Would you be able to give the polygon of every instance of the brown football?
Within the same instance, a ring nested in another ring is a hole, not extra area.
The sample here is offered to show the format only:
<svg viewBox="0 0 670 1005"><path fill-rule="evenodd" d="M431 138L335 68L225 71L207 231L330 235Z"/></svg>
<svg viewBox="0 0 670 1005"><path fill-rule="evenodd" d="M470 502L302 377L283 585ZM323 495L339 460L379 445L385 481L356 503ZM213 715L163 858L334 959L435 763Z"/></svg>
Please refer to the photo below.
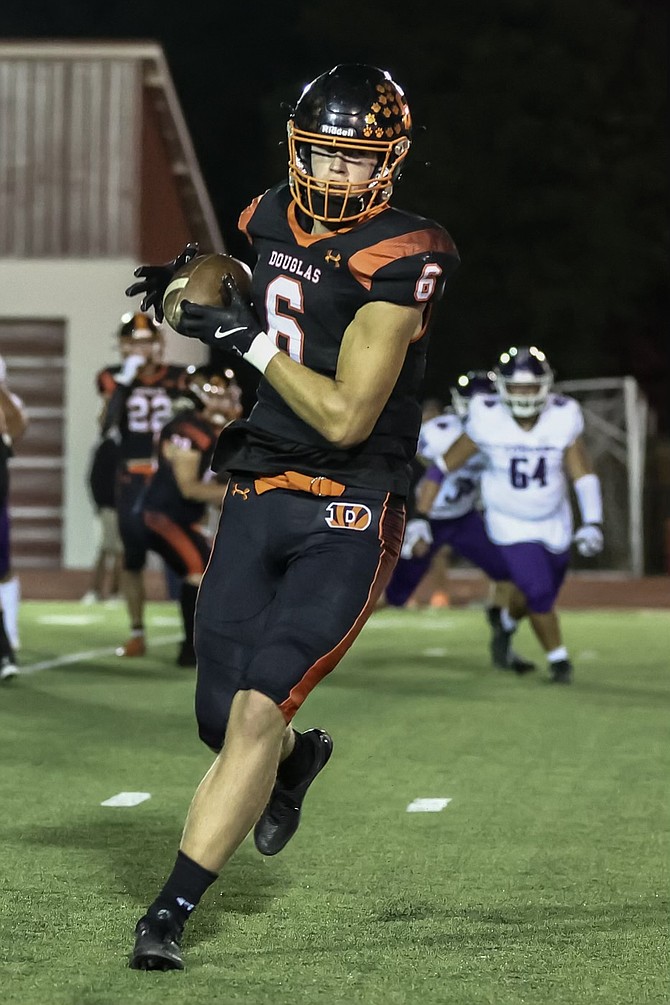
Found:
<svg viewBox="0 0 670 1005"><path fill-rule="evenodd" d="M180 302L186 300L205 306L225 306L222 297L222 280L225 275L231 275L244 298L249 301L251 297L251 271L246 264L228 255L217 253L213 253L195 257L176 272L166 289L163 299L163 308L166 320L171 327L178 331L181 315Z"/></svg>

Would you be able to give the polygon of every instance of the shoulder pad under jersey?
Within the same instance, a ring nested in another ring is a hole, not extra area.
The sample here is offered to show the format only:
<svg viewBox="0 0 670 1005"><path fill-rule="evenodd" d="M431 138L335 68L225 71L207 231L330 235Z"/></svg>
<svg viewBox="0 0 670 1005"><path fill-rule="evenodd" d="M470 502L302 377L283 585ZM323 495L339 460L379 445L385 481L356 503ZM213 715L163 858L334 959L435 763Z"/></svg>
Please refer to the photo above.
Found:
<svg viewBox="0 0 670 1005"><path fill-rule="evenodd" d="M238 227L245 235L251 244L256 237L270 238L282 236L282 230L285 225L286 213L291 200L288 183L284 182L269 189L254 199L251 203L239 216Z"/></svg>
<svg viewBox="0 0 670 1005"><path fill-rule="evenodd" d="M460 259L454 242L445 229L433 221L395 210L389 209L373 219L366 229L369 243L352 254L347 263L352 276L369 292L371 300L395 303L402 305L423 305L439 300L443 294L445 282L458 266Z"/></svg>

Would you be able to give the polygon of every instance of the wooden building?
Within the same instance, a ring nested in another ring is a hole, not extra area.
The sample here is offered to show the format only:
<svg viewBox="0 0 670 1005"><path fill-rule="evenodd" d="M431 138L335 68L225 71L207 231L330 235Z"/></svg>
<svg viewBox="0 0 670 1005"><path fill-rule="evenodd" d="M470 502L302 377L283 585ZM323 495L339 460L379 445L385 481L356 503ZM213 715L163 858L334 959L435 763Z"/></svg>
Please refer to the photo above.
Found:
<svg viewBox="0 0 670 1005"><path fill-rule="evenodd" d="M7 363L9 388L25 401L31 424L11 463L12 554L15 568L88 567L95 553L97 525L86 485L100 406L94 375L104 366L117 361L115 335L121 314L135 306L123 295L138 262L167 260L189 240L198 240L202 251L223 249L223 242L164 55L158 44L138 42L0 41L0 353ZM206 350L167 330L168 356L176 362L201 362Z"/></svg>

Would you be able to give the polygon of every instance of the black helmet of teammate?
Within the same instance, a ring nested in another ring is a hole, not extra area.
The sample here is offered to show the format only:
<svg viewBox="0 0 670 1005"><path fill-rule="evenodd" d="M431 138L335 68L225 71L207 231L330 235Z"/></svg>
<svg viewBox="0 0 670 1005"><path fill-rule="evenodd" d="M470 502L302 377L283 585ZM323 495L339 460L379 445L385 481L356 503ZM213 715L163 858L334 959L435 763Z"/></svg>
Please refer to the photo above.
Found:
<svg viewBox="0 0 670 1005"><path fill-rule="evenodd" d="M140 312L129 312L122 315L120 319L117 335L119 348L123 357L139 352L145 354L148 360L157 363L162 361L165 345L164 333L160 325L146 313Z"/></svg>
<svg viewBox="0 0 670 1005"><path fill-rule="evenodd" d="M211 366L204 365L197 367L191 366L187 367L187 379L189 393L197 408L206 412L209 419L214 425L224 425L242 415L241 391L233 368L218 369Z"/></svg>
<svg viewBox="0 0 670 1005"><path fill-rule="evenodd" d="M411 144L411 116L403 91L387 72L376 67L362 64L339 64L306 86L288 123L289 181L294 198L302 210L311 217L329 224L351 224L366 219L382 209L390 197ZM328 149L336 148L344 152L359 153L377 158L371 178L361 183L320 181L312 174L311 151L312 145Z"/></svg>
<svg viewBox="0 0 670 1005"><path fill-rule="evenodd" d="M454 386L450 388L452 403L454 410L459 417L463 419L467 417L470 401L475 394L496 395L495 374L490 371L478 370L468 372L459 376Z"/></svg>

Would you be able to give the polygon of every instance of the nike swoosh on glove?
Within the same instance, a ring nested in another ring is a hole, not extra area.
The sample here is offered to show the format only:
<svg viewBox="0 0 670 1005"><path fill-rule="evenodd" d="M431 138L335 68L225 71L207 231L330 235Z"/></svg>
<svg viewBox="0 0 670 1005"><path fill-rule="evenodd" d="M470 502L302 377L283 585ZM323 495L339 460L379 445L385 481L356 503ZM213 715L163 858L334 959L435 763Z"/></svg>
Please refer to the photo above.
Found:
<svg viewBox="0 0 670 1005"><path fill-rule="evenodd" d="M197 243L189 243L172 261L161 265L141 265L134 271L134 275L144 280L138 283L134 283L125 290L125 295L129 297L145 294L140 304L140 310L146 312L153 308L156 321L160 323L165 319L162 304L165 292L175 273L197 255L199 246Z"/></svg>
<svg viewBox="0 0 670 1005"><path fill-rule="evenodd" d="M185 300L180 303L182 314L179 325L179 332L188 337L198 339L210 347L223 349L244 359L264 373L270 361L280 351L264 330L251 305L244 300L233 278L227 275L222 278L222 300L228 300L228 306L215 307L201 305Z"/></svg>
<svg viewBox="0 0 670 1005"><path fill-rule="evenodd" d="M592 557L598 554L603 550L604 544L604 539L602 531L600 527L594 524L583 524L576 532L573 539L579 554L584 557Z"/></svg>

